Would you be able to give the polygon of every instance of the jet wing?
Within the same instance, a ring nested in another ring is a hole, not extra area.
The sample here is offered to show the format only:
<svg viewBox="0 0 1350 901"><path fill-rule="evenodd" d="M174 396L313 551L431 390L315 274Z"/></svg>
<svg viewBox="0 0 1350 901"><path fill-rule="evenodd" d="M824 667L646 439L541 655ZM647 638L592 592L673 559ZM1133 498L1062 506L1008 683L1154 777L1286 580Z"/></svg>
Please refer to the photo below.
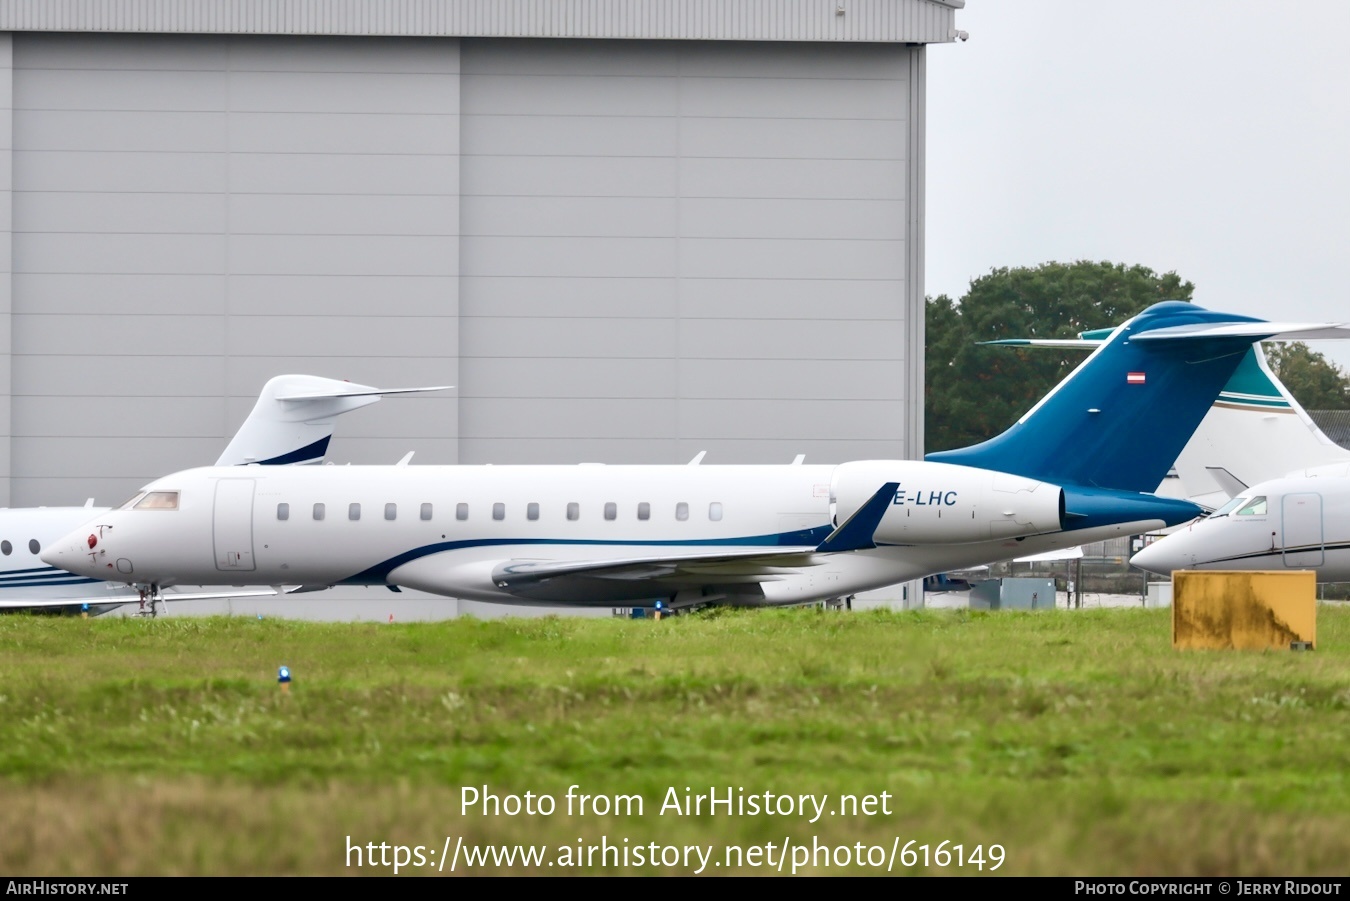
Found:
<svg viewBox="0 0 1350 901"><path fill-rule="evenodd" d="M168 602L187 600L226 599L275 596L280 592L273 588L264 588L262 589L244 589L232 591L224 591L220 590L200 592L177 592L171 589L161 593L160 600Z"/></svg>
<svg viewBox="0 0 1350 901"><path fill-rule="evenodd" d="M84 597L50 598L33 599L11 598L0 600L0 610L12 610L41 609L67 607L79 607L84 604L94 607L116 606L137 601L136 597L108 595Z"/></svg>
<svg viewBox="0 0 1350 901"><path fill-rule="evenodd" d="M10 598L0 599L0 610L46 609L87 605L91 608L98 607L109 607L138 603L139 599L136 594L91 594L84 596L49 598ZM171 589L161 593L158 599L168 602L187 600L220 599L273 596L278 592L269 588L259 589L242 589L231 591L177 592Z"/></svg>
<svg viewBox="0 0 1350 901"><path fill-rule="evenodd" d="M512 591L554 580L577 576L615 581L635 581L674 580L695 582L736 580L754 582L779 578L783 572L793 572L803 566L818 565L812 558L816 547L804 546L778 549L752 548L685 557L656 556L586 561L512 560L501 563L493 569L492 578L497 587Z"/></svg>
<svg viewBox="0 0 1350 901"><path fill-rule="evenodd" d="M586 559L547 559L523 557L481 561L472 565L502 593L505 603L513 598L522 603L610 606L655 600L668 600L680 592L694 592L708 601L734 596L754 598L762 595L758 584L781 579L824 562L813 546L779 546L700 548L694 547L672 548L664 554L652 548L633 546L631 555ZM388 584L455 597L465 572L441 555L432 555L409 562L389 573Z"/></svg>
<svg viewBox="0 0 1350 901"><path fill-rule="evenodd" d="M409 388L379 388L355 384L346 384L346 387L336 387L328 390L316 389L298 391L274 397L277 401L290 402L330 398L379 396L398 394L419 393L446 390L454 386L413 387Z"/></svg>

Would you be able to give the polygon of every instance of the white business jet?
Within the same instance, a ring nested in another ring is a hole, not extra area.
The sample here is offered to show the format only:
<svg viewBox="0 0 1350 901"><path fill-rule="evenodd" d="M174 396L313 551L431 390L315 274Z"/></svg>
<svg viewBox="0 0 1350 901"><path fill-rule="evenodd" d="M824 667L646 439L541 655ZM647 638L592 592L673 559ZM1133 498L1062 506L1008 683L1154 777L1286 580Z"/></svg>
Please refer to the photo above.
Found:
<svg viewBox="0 0 1350 901"><path fill-rule="evenodd" d="M251 413L217 461L216 466L305 464L323 462L337 416L376 402L384 395L443 390L439 388L382 389L309 375L281 375L267 381ZM88 519L107 512L107 508L94 508L92 499L83 507L0 508L0 610L82 609L97 613L140 599L140 593L122 581L75 575L44 563L38 558L42 548ZM169 592L163 597L174 600L269 595L275 590L246 592Z"/></svg>
<svg viewBox="0 0 1350 901"><path fill-rule="evenodd" d="M1210 446L1196 449L1195 460L1227 454L1245 461L1210 471L1229 498L1212 513L1147 546L1130 560L1133 565L1165 576L1178 569L1236 570L1314 569L1318 582L1350 581L1350 453L1326 437L1282 384L1262 366L1264 380L1252 372L1245 391L1235 392L1227 418L1206 431Z"/></svg>
<svg viewBox="0 0 1350 901"><path fill-rule="evenodd" d="M1122 325L1073 372L1005 433L973 447L927 455L926 461L877 460L828 465L648 466L364 466L258 470L202 468L159 478L118 509L99 516L42 552L44 561L82 575L142 584L154 593L178 584L296 585L385 585L492 602L596 606L661 601L675 608L718 602L743 605L792 604L845 596L938 572L1177 525L1201 512L1194 503L1151 495L1254 341L1279 335L1315 337L1324 326L1272 323L1177 302L1157 304Z"/></svg>
<svg viewBox="0 0 1350 901"><path fill-rule="evenodd" d="M1132 565L1166 576L1179 569L1224 570L1314 570L1318 582L1350 581L1350 462L1302 469L1287 476L1244 487L1229 503L1194 523L1150 544L1131 558Z"/></svg>

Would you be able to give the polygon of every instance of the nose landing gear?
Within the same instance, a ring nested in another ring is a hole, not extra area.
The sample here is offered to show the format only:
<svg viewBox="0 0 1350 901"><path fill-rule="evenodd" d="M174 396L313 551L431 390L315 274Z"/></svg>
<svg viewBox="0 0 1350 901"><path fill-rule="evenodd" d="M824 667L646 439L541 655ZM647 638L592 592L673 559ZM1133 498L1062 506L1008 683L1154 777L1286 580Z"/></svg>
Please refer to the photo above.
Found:
<svg viewBox="0 0 1350 901"><path fill-rule="evenodd" d="M156 618L163 607L163 597L157 584L139 584L135 586L139 595L139 605L135 616Z"/></svg>

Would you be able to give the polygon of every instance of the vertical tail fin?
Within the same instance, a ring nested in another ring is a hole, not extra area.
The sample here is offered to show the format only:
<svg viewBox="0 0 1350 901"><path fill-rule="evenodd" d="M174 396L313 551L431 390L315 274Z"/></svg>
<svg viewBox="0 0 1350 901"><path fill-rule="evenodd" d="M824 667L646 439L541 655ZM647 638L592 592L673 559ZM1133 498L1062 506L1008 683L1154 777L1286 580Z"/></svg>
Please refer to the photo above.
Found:
<svg viewBox="0 0 1350 901"><path fill-rule="evenodd" d="M274 465L316 463L324 459L337 416L376 402L387 394L444 390L445 386L424 388L382 389L309 375L281 375L273 378L266 383L251 413L214 465L221 466L251 464Z"/></svg>
<svg viewBox="0 0 1350 901"><path fill-rule="evenodd" d="M1156 304L1117 328L1108 340L1006 432L979 445L927 455L928 460L996 470L1061 484L1149 492L1158 486L1255 340L1281 333L1283 327L1249 317L1210 311L1192 304L1174 301Z"/></svg>

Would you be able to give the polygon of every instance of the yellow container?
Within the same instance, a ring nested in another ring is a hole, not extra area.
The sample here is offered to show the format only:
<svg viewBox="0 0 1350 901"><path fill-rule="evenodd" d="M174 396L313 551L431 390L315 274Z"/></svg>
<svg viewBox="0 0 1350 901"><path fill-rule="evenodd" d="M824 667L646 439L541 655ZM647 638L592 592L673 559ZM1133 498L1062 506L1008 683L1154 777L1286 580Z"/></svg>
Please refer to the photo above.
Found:
<svg viewBox="0 0 1350 901"><path fill-rule="evenodd" d="M1182 571L1173 572L1172 636L1174 649L1290 649L1296 647L1315 648L1316 600L1316 576L1311 570L1271 571Z"/></svg>

